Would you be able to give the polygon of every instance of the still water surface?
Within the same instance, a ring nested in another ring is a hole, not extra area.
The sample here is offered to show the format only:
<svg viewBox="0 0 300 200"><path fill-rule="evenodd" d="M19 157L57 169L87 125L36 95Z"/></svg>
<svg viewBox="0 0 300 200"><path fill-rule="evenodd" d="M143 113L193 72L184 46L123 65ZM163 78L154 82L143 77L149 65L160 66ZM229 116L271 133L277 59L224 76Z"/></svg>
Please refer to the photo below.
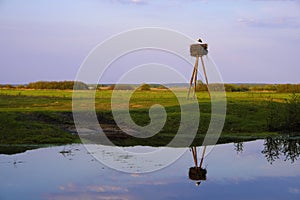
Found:
<svg viewBox="0 0 300 200"><path fill-rule="evenodd" d="M289 144L286 149L281 147L277 149L272 146L266 146L266 140L255 141L236 144L227 144L217 145L204 159L203 166L207 171L207 179L196 186L195 181L189 179L189 169L194 166L193 154L189 150L178 160L173 164L161 170L152 173L140 174L133 173L129 174L110 169L94 159L91 154L87 152L83 145L71 145L36 149L13 155L0 155L0 200L13 199L126 199L252 199L300 199L300 163L297 159L299 155L299 143L295 144L296 150ZM275 142L275 147L281 146ZM292 152L285 152L288 148ZM67 153L60 153L63 149Z"/></svg>

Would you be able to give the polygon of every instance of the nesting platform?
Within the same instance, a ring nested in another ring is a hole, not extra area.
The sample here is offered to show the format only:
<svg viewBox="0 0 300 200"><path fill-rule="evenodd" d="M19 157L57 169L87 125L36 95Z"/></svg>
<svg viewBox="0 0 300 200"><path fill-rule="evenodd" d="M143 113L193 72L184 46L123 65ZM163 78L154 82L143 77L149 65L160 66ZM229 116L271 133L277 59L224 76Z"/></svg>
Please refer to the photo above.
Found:
<svg viewBox="0 0 300 200"><path fill-rule="evenodd" d="M207 86L208 84L208 80L205 67L204 65L203 56L207 55L208 53L208 44L201 44L197 43L199 44L194 44L190 45L190 54L192 57L196 57L196 59L190 82L189 90L188 92L187 99L191 98L190 97L191 88L194 88L193 91L193 98L195 98L196 91L197 85L198 68L199 58L201 59L202 67L206 82ZM209 95L210 97L210 92ZM194 87L193 86L194 84Z"/></svg>
<svg viewBox="0 0 300 200"><path fill-rule="evenodd" d="M203 56L208 54L208 45L206 44L193 44L191 45L190 46L190 55L194 57L198 57Z"/></svg>

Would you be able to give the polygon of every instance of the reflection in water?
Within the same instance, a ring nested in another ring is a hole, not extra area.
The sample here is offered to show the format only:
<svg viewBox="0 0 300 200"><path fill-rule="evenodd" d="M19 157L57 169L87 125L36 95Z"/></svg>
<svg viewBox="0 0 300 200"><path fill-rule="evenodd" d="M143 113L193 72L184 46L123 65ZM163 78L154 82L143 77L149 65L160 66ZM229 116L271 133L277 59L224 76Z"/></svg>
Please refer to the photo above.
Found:
<svg viewBox="0 0 300 200"><path fill-rule="evenodd" d="M195 166L194 167L190 167L189 172L189 178L192 180L196 181L196 186L199 186L201 182L201 180L206 180L206 177L207 171L204 167L203 169L202 166L206 149L206 147L205 145L202 154L202 155L199 166L198 164L197 151L197 147L195 146L193 147L190 148L190 149L192 153Z"/></svg>
<svg viewBox="0 0 300 200"><path fill-rule="evenodd" d="M292 164L293 163L294 163L300 155L300 139L293 138L289 137L282 137L284 136L275 138L269 137L264 140L264 145L263 143L264 148L261 152L265 157L270 164L271 164L275 161L282 158L283 156L283 160L286 161L290 160ZM238 154L243 152L243 142L235 142L234 145L234 149L237 153Z"/></svg>
<svg viewBox="0 0 300 200"><path fill-rule="evenodd" d="M94 157L88 152L83 145L78 144L45 148L28 151L24 153L12 155L0 155L0 199L43 199L47 200L52 199L131 199L195 199L200 197L204 199L250 199L291 199L300 200L300 160L284 162L284 155L299 155L299 141L285 140L275 143L280 150L279 160L270 165L261 151L269 145L274 143L269 139L246 142L235 146L243 147L243 153L238 155L231 144L216 145L212 151L207 155L209 147L192 147L174 164L152 173L138 174L123 173L109 168L98 162L93 161ZM202 182L201 187L196 188L186 176L191 166L189 177L196 182ZM207 175L207 171L202 167L209 163L209 178ZM141 151L150 148L141 146L136 149ZM124 150L131 151L133 147L128 147ZM146 161L144 165L150 165ZM203 183L207 176L207 180Z"/></svg>
<svg viewBox="0 0 300 200"><path fill-rule="evenodd" d="M238 154L243 152L243 147L244 149L243 144L243 142L238 142L234 143L234 149L237 153Z"/></svg>
<svg viewBox="0 0 300 200"><path fill-rule="evenodd" d="M271 164L276 160L280 159L280 156L284 156L284 161L290 160L292 164L299 157L300 153L300 140L298 139L294 139L287 137L272 138L270 137L265 140L264 144L264 148L262 151L269 163Z"/></svg>

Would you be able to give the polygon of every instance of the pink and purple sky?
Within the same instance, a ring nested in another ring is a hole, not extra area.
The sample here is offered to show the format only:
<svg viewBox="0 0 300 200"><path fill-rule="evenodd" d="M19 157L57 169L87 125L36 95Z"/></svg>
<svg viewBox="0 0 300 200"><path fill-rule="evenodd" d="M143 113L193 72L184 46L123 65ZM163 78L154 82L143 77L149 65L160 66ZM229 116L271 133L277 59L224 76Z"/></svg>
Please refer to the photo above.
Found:
<svg viewBox="0 0 300 200"><path fill-rule="evenodd" d="M10 83L14 84L25 83L41 80L74 80L77 72L84 59L95 46L109 37L118 33L135 28L146 27L161 27L175 30L194 38L201 37L204 41L209 43L210 54L221 72L224 82L231 83L300 83L300 0L242 0L238 1L196 0L107 0L0 0L0 64L1 68L0 83Z"/></svg>

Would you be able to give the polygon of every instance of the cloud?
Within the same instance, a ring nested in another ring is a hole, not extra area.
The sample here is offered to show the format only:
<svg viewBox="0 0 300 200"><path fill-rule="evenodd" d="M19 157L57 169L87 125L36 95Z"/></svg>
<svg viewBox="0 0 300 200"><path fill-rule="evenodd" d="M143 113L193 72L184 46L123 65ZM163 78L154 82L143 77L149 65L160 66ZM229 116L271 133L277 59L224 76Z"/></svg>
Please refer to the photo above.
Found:
<svg viewBox="0 0 300 200"><path fill-rule="evenodd" d="M134 199L134 197L129 194L127 188L117 187L118 186L104 185L86 185L84 186L80 185L76 185L72 183L68 183L70 184L64 185L59 187L59 189L62 193L43 194L44 199L59 200L79 200L83 199L90 200L88 199L103 200L123 200Z"/></svg>
<svg viewBox="0 0 300 200"><path fill-rule="evenodd" d="M240 18L237 20L239 24L240 23L251 27L266 28L300 28L300 23L298 18L294 17L284 17L280 18L276 18L264 19L244 18Z"/></svg>
<svg viewBox="0 0 300 200"><path fill-rule="evenodd" d="M300 189L298 188L289 188L289 192L295 194L300 194Z"/></svg>
<svg viewBox="0 0 300 200"><path fill-rule="evenodd" d="M115 195L91 194L81 194L75 193L73 194L51 194L43 195L43 199L52 200L90 200L126 200L133 199L133 197L121 195Z"/></svg>
<svg viewBox="0 0 300 200"><path fill-rule="evenodd" d="M143 5L147 4L149 3L145 0L112 0L110 1L115 2L123 4L128 4Z"/></svg>
<svg viewBox="0 0 300 200"><path fill-rule="evenodd" d="M71 183L68 184L64 186L60 186L59 188L61 191L68 192L102 192L100 193L109 192L128 192L128 189L114 186L100 186L96 185L78 186Z"/></svg>

